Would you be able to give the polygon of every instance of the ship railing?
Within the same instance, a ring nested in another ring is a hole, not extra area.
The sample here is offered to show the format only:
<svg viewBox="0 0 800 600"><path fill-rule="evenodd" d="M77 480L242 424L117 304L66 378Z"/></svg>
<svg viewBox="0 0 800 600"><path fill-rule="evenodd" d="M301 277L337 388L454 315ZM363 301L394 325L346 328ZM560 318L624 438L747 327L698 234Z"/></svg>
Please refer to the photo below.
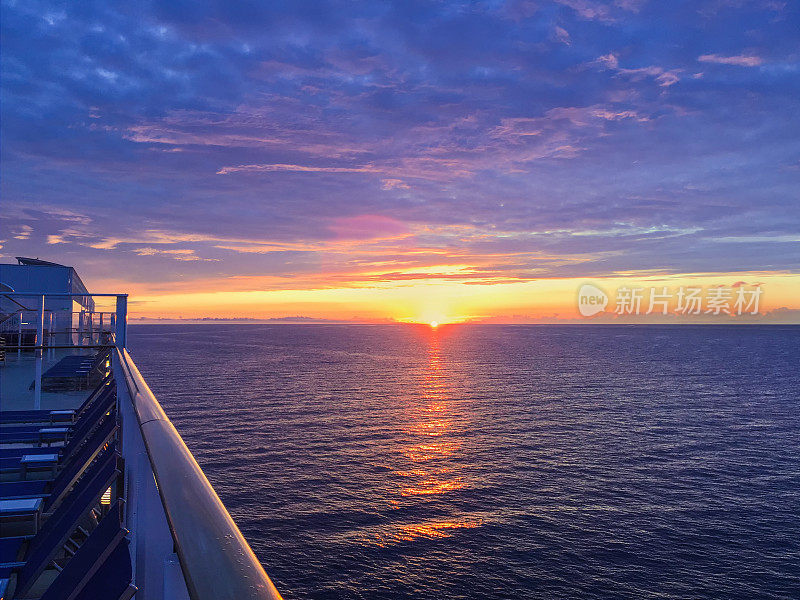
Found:
<svg viewBox="0 0 800 600"><path fill-rule="evenodd" d="M141 439L144 445L152 474L148 479L154 481L166 518L188 593L192 600L251 599L277 600L281 597L213 488L145 381L125 348L117 347L114 352L115 373L118 380L122 378L131 401Z"/></svg>
<svg viewBox="0 0 800 600"><path fill-rule="evenodd" d="M59 345L77 346L108 345L116 329L115 319L117 313L105 311L60 311L45 309L42 343L50 350ZM19 309L5 318L0 324L0 334L10 344L21 350L28 350L35 346L39 311Z"/></svg>
<svg viewBox="0 0 800 600"><path fill-rule="evenodd" d="M21 381L34 381L35 409L41 408L42 375L45 353L55 352L54 361L66 355L110 351L110 364L103 362L104 368L113 368L122 418L122 442L126 468L126 520L135 540L131 548L149 549L133 559L140 595L144 598L189 598L193 600L277 600L281 597L201 469L141 375L126 349L127 331L127 294L41 294L4 292L3 296L14 296L16 316L4 320L0 335L6 342L6 357L17 363L0 367L22 369ZM95 311L72 311L77 297L80 304L97 306ZM0 396L14 378L0 376ZM12 332L13 345L4 331ZM53 330L47 329L53 314ZM25 335L19 335L21 323ZM21 359L13 358L21 351ZM29 371L35 366L35 375Z"/></svg>
<svg viewBox="0 0 800 600"><path fill-rule="evenodd" d="M36 410L41 409L43 367L46 361L54 363L67 355L93 353L112 348L120 343L124 348L127 332L127 294L90 294L3 292L0 296L0 301L5 317L0 325L0 336L5 342L5 358L4 365L13 362L17 373L16 379L32 378L33 402L31 407ZM11 384L0 378L0 393ZM68 390L70 383L68 377L63 379ZM32 353L34 361L28 361ZM34 371L28 375L27 369ZM94 307L91 311L86 306ZM54 385L61 385L59 380Z"/></svg>

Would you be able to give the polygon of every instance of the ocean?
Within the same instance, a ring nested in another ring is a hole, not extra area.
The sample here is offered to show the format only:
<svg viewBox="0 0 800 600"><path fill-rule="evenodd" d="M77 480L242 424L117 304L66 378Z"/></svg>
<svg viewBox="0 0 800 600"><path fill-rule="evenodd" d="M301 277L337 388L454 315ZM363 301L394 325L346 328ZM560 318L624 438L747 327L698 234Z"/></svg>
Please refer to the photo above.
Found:
<svg viewBox="0 0 800 600"><path fill-rule="evenodd" d="M131 325L128 342L134 360L285 599L345 599L800 598L800 326L589 326L415 325Z"/></svg>

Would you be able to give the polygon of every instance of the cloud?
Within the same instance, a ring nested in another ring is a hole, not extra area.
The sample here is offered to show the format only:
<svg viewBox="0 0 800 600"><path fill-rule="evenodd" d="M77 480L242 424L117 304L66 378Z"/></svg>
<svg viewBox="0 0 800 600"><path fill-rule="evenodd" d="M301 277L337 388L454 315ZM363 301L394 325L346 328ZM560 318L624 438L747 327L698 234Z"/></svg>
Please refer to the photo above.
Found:
<svg viewBox="0 0 800 600"><path fill-rule="evenodd" d="M568 7L575 11L578 15L584 19L593 20L599 20L603 21L612 20L611 9L608 4L590 0L557 0L558 3Z"/></svg>
<svg viewBox="0 0 800 600"><path fill-rule="evenodd" d="M30 225L22 224L17 230L12 233L15 233L14 239L23 240L30 238L33 229Z"/></svg>
<svg viewBox="0 0 800 600"><path fill-rule="evenodd" d="M748 67L754 67L762 65L764 62L762 58L752 55L746 55L724 56L716 54L706 54L698 57L698 61L706 63L710 63Z"/></svg>
<svg viewBox="0 0 800 600"><path fill-rule="evenodd" d="M796 233L800 228L796 197L798 171L788 157L797 156L800 131L796 107L796 35L791 18L760 3L703 2L694 10L676 10L657 2L570 0L562 2L478 3L465 10L448 3L351 4L344 8L320 3L313 12L298 3L261 3L244 10L205 0L186 10L175 4L149 4L134 13L120 3L13 3L5 6L2 22L3 90L3 147L0 234L8 253L74 261L88 282L119 277L153 286L202 285L224 270L244 286L380 286L381 276L410 282L423 278L474 284L652 269L668 273L757 269L797 271ZM751 48L766 47L785 62L765 64ZM763 68L713 68L713 64L759 66Z"/></svg>
<svg viewBox="0 0 800 600"><path fill-rule="evenodd" d="M555 39L559 42L568 46L571 45L571 39L570 35L567 30L559 26L555 26L553 33Z"/></svg>
<svg viewBox="0 0 800 600"><path fill-rule="evenodd" d="M376 239L387 238L394 239L406 237L410 234L410 229L406 224L398 220L379 215L358 215L351 217L343 217L335 218L329 227L335 234L338 239Z"/></svg>
<svg viewBox="0 0 800 600"><path fill-rule="evenodd" d="M410 189L410 186L406 184L406 183L399 179L382 179L382 189L386 190L403 189Z"/></svg>
<svg viewBox="0 0 800 600"><path fill-rule="evenodd" d="M142 256L156 256L163 255L178 261L216 261L217 259L202 258L196 255L196 250L180 248L182 249L162 248L145 247L132 250L135 255Z"/></svg>
<svg viewBox="0 0 800 600"><path fill-rule="evenodd" d="M595 64L605 68L614 70L618 68L619 63L617 55L613 53L609 53L599 57L592 62L592 64Z"/></svg>
<svg viewBox="0 0 800 600"><path fill-rule="evenodd" d="M653 79L662 87L668 87L677 83L680 79L680 74L684 69L679 68L669 69L654 65L636 68L624 68L619 66L619 59L617 55L613 53L600 56L587 64L600 67L602 69L614 71L620 76L625 76L630 80L636 82L648 77Z"/></svg>
<svg viewBox="0 0 800 600"><path fill-rule="evenodd" d="M224 167L217 171L217 174L224 175L235 173L247 172L251 173L258 172L273 172L280 171L303 172L338 173L377 173L382 172L371 165L360 167L323 167L303 165L281 164L252 164L250 165L243 165Z"/></svg>

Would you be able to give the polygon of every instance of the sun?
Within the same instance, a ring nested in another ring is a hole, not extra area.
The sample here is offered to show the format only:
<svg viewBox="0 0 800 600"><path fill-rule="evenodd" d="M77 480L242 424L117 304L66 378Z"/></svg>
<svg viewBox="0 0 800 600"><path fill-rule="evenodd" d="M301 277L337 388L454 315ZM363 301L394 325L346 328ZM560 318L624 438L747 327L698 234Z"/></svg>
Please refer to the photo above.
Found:
<svg viewBox="0 0 800 600"><path fill-rule="evenodd" d="M436 322L435 320L430 322L430 327L434 329L436 329L437 328L439 324L437 320Z"/></svg>

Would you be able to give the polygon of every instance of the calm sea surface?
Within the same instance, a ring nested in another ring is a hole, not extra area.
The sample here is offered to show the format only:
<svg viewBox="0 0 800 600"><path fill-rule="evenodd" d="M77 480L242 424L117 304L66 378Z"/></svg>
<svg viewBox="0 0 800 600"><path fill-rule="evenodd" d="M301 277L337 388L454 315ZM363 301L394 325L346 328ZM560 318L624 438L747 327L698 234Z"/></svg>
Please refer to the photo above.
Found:
<svg viewBox="0 0 800 600"><path fill-rule="evenodd" d="M426 598L800 598L800 327L446 326L434 331L424 326L292 325L131 325L130 346L135 361L285 598L387 599Z"/></svg>

